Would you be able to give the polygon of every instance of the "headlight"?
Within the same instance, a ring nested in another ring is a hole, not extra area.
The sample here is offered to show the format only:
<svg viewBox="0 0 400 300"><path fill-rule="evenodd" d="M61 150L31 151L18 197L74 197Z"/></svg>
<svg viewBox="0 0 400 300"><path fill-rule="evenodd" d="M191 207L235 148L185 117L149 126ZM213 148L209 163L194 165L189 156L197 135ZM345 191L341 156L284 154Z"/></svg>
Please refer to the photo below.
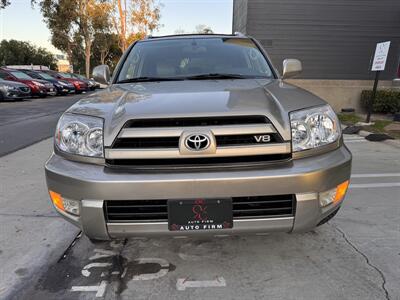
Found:
<svg viewBox="0 0 400 300"><path fill-rule="evenodd" d="M17 88L13 86L9 85L4 85L5 90L8 91L12 91L17 90Z"/></svg>
<svg viewBox="0 0 400 300"><path fill-rule="evenodd" d="M341 133L340 125L337 117L335 113L329 105L309 109L301 110L290 113L290 117L292 137L293 152L314 148L335 142L340 137Z"/></svg>
<svg viewBox="0 0 400 300"><path fill-rule="evenodd" d="M68 85L66 84L65 83L61 81L57 81L57 83L63 86L64 86Z"/></svg>
<svg viewBox="0 0 400 300"><path fill-rule="evenodd" d="M104 157L103 150L103 119L100 118L82 115L71 114L65 113L60 119L57 126L55 137L55 145L62 151L73 154L94 157Z"/></svg>

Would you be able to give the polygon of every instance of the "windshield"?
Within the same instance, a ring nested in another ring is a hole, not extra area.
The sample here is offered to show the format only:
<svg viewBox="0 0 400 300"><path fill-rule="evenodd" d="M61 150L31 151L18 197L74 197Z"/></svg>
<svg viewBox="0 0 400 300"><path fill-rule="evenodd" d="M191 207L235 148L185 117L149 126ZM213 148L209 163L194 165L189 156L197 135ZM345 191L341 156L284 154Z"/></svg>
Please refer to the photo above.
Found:
<svg viewBox="0 0 400 300"><path fill-rule="evenodd" d="M73 76L71 74L67 73L58 73L59 75L65 78L73 78Z"/></svg>
<svg viewBox="0 0 400 300"><path fill-rule="evenodd" d="M53 77L48 74L43 72L39 72L39 74L42 78L52 80L55 78Z"/></svg>
<svg viewBox="0 0 400 300"><path fill-rule="evenodd" d="M73 74L73 76L79 79L85 79L85 77L81 75L77 74Z"/></svg>
<svg viewBox="0 0 400 300"><path fill-rule="evenodd" d="M200 75L221 75L241 76L244 78L269 78L274 77L266 59L253 42L253 40L240 38L221 38L188 38L165 40L154 40L139 42L134 46L126 59L118 77L118 82L136 78L156 78L181 79L190 78L195 79Z"/></svg>
<svg viewBox="0 0 400 300"><path fill-rule="evenodd" d="M33 78L26 74L22 72L18 71L15 71L11 72L12 75L19 79L21 79L32 80Z"/></svg>

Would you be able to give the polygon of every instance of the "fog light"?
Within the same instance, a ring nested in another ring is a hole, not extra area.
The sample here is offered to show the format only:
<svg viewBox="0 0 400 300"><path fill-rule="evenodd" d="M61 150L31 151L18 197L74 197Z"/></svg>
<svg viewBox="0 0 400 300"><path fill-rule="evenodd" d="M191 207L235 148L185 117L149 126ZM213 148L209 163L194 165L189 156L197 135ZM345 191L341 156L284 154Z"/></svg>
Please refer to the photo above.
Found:
<svg viewBox="0 0 400 300"><path fill-rule="evenodd" d="M336 187L330 190L323 192L319 193L319 196L320 206L323 207L327 206L333 203L338 203L343 200L344 197L347 191L349 183L349 181L347 180Z"/></svg>
<svg viewBox="0 0 400 300"><path fill-rule="evenodd" d="M63 198L61 195L53 191L49 190L50 197L55 207L62 211L72 214L77 215L79 215L80 211L79 202L74 200L68 199Z"/></svg>
<svg viewBox="0 0 400 300"><path fill-rule="evenodd" d="M75 215L79 215L80 210L79 209L79 202L74 200L67 199L63 199L63 203L64 205L65 211Z"/></svg>

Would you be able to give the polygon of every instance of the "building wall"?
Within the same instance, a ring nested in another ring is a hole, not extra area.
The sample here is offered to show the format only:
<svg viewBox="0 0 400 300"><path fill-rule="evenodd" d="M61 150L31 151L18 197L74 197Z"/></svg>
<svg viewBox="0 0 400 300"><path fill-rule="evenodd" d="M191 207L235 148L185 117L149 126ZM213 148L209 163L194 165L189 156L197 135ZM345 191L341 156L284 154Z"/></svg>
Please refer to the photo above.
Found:
<svg viewBox="0 0 400 300"><path fill-rule="evenodd" d="M284 58L299 58L303 63L303 73L298 78L311 79L372 79L374 75L369 70L375 47L377 42L391 40L392 42L386 69L382 74L380 78L391 80L396 76L400 58L400 0L238 0L234 0L233 15L233 31L241 31L258 39L266 49L276 67L280 70Z"/></svg>
<svg viewBox="0 0 400 300"><path fill-rule="evenodd" d="M344 108L354 108L358 112L364 112L365 108L361 104L361 92L364 90L371 90L373 85L373 80L327 80L305 79L289 79L287 82L304 89L320 97L329 103L336 112L340 112ZM378 88L381 89L395 89L400 87L394 86L392 81L380 81Z"/></svg>
<svg viewBox="0 0 400 300"><path fill-rule="evenodd" d="M248 1L246 0L242 0L238 1L234 0L233 5L233 16L232 20L233 24L232 28L233 28L235 33L237 31L247 35L246 29L247 31L247 9Z"/></svg>

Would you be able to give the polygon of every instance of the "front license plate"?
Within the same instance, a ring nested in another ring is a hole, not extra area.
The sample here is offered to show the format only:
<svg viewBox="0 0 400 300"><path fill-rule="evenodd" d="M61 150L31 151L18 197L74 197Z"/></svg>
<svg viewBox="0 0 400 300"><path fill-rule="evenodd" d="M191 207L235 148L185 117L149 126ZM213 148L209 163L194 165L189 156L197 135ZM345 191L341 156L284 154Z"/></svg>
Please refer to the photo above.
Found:
<svg viewBox="0 0 400 300"><path fill-rule="evenodd" d="M168 211L169 231L187 231L204 230L227 229L233 227L232 202L232 199L227 199L204 199L182 200L168 200Z"/></svg>

